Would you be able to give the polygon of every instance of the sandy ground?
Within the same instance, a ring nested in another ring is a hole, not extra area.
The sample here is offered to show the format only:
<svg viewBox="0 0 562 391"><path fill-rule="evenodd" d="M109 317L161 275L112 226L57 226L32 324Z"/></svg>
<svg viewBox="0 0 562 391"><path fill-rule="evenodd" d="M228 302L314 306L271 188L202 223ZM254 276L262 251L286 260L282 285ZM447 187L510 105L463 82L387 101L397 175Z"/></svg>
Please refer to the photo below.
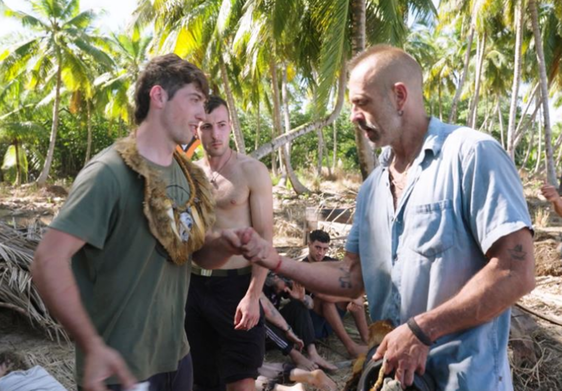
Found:
<svg viewBox="0 0 562 391"><path fill-rule="evenodd" d="M537 354L537 361L513 367L514 382L516 391L537 390L562 390L562 327L551 321L562 323L562 262L560 252L557 248L562 239L562 220L552 213L547 203L533 196L535 189L528 194L531 215L537 227L535 250L537 261L537 287L533 292L520 300L521 304L552 321L533 316L538 326L533 330L532 343ZM74 365L73 347L67 344L49 341L43 332L35 328L19 315L0 307L0 351L12 350L24 355L30 365L42 365L51 373L69 390L76 390L72 377ZM357 190L356 184L348 183L335 187L328 184L322 188L323 192L303 199L294 197L292 193L278 189L275 197L276 246L283 252L295 258L300 258L306 254L303 244L303 230L306 207L325 206L344 208L352 206ZM65 197L43 191L31 194L23 190L8 192L4 191L0 199L0 219L19 225L27 226L32 223L47 224L63 202ZM330 375L337 383L340 391L351 373L351 362L339 340L334 336L317 345L320 354L332 362L338 363L342 368ZM331 256L341 256L349 225L338 223L328 223L318 222L319 226L329 231L334 238ZM286 359L276 351L269 351L265 359L270 362L282 362ZM359 343L359 338L350 316L346 316L345 322L348 331Z"/></svg>

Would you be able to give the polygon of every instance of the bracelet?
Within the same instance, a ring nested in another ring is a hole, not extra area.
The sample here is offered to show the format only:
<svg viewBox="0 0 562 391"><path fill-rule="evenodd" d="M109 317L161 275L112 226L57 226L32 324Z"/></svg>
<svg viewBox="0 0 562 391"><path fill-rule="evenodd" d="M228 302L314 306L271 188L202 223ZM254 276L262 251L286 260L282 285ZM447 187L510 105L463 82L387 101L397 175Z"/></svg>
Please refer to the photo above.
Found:
<svg viewBox="0 0 562 391"><path fill-rule="evenodd" d="M279 274L278 273L282 264L283 259L281 258L283 257L279 256L279 260L276 266L273 270L274 275L275 274Z"/></svg>
<svg viewBox="0 0 562 391"><path fill-rule="evenodd" d="M285 329L285 333L287 333L291 331L292 331L292 327L288 324L287 326L288 326L286 330Z"/></svg>
<svg viewBox="0 0 562 391"><path fill-rule="evenodd" d="M416 338L425 345L427 346L431 346L432 342L430 338L425 334L415 320L413 316L407 321L407 325Z"/></svg>

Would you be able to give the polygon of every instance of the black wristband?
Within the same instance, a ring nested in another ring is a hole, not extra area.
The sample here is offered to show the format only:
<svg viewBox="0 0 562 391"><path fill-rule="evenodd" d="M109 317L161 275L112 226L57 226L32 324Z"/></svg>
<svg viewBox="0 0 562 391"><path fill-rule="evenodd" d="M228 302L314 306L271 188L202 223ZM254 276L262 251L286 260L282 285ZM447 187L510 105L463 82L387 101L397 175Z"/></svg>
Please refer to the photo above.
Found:
<svg viewBox="0 0 562 391"><path fill-rule="evenodd" d="M432 341L431 340L421 329L415 320L413 316L407 321L407 326L408 326L410 330L418 340L428 347L432 345Z"/></svg>

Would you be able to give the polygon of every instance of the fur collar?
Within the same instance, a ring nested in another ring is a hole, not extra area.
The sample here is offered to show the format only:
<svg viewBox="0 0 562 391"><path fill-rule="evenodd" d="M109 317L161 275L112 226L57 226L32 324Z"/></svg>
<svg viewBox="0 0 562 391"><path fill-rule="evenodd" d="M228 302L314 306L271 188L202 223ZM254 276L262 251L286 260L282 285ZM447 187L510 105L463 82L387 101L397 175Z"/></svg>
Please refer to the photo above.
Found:
<svg viewBox="0 0 562 391"><path fill-rule="evenodd" d="M149 166L144 159L138 152L135 137L131 135L116 142L115 148L127 166L140 175L145 180L143 211L147 219L151 233L167 251L173 262L179 265L183 265L190 259L190 255L201 248L204 244L206 232L211 229L215 221L214 208L214 199L212 195L210 185L202 169L191 162L182 154L175 152L174 158L180 166L190 186L190 200L184 205L174 206L173 201L166 195L166 184L159 176L157 170ZM191 223L186 234L182 232L181 224L187 218Z"/></svg>

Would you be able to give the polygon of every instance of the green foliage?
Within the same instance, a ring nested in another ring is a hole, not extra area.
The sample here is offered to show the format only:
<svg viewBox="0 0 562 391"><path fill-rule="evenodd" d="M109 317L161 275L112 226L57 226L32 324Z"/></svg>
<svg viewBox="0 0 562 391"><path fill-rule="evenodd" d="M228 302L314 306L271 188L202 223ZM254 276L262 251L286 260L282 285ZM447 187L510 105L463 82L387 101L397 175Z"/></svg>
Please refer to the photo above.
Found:
<svg viewBox="0 0 562 391"><path fill-rule="evenodd" d="M27 181L28 169L28 163L25 151L20 145L16 155L16 145L10 145L4 155L3 162L1 169L3 172L4 180L13 184L17 184L18 180L18 162L19 163L19 175L23 176L19 180L20 181Z"/></svg>

